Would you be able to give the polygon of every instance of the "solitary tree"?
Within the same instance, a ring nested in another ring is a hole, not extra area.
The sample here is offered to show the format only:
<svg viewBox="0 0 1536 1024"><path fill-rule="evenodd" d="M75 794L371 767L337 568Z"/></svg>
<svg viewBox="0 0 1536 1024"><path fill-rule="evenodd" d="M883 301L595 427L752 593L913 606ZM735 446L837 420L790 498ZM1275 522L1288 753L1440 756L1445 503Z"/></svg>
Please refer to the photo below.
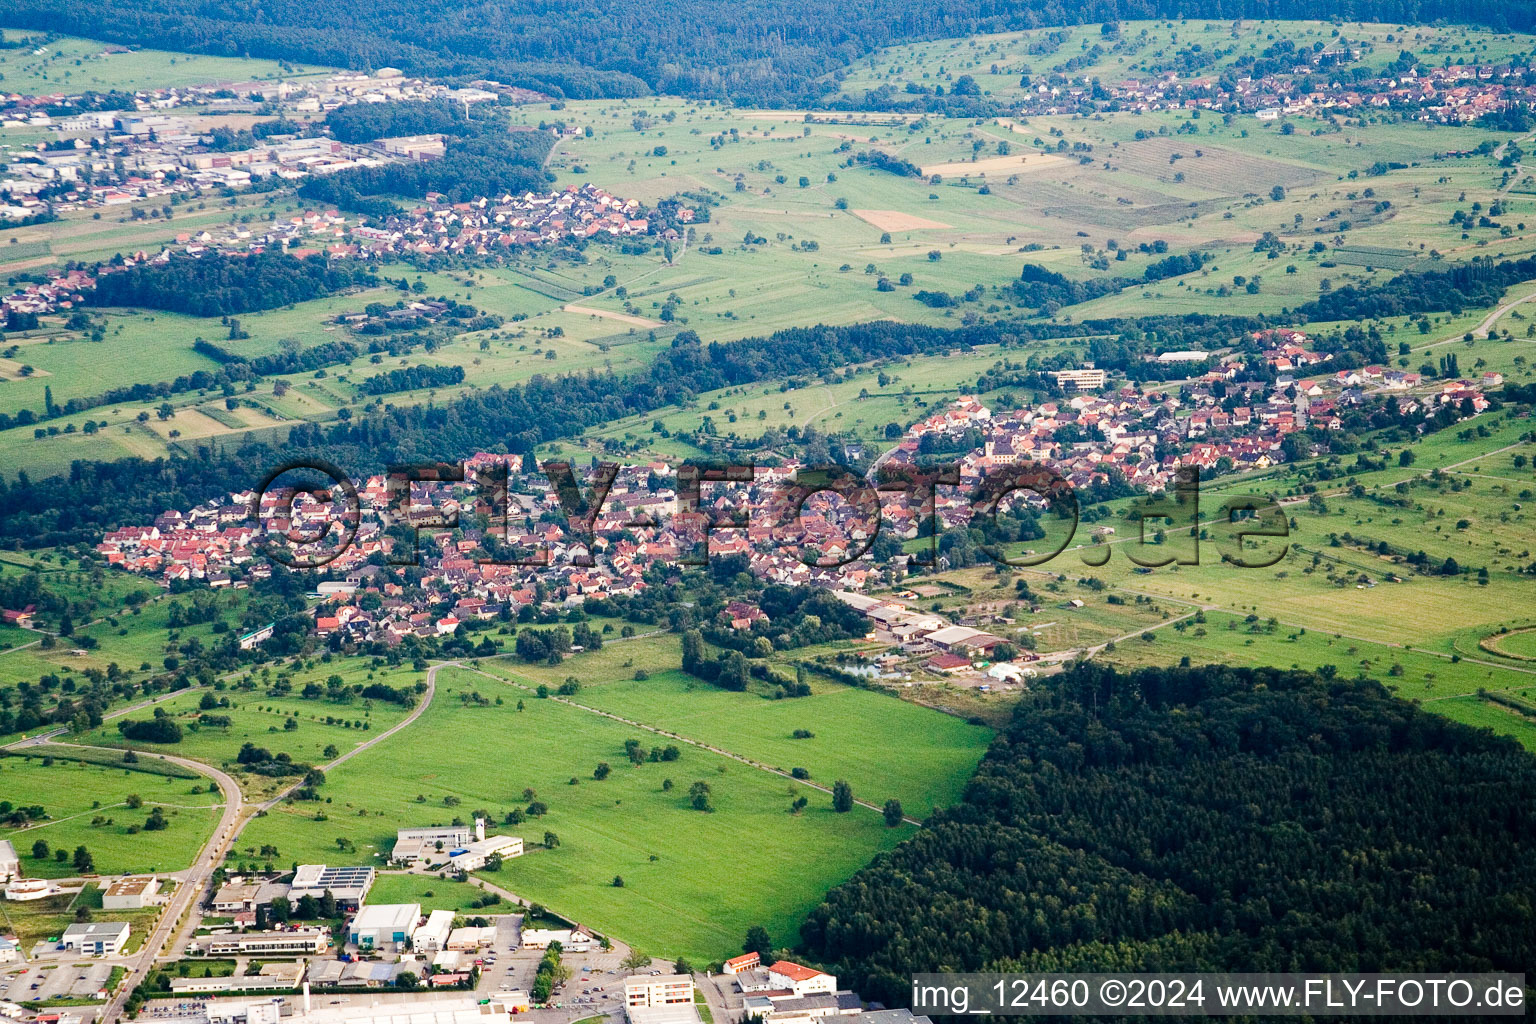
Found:
<svg viewBox="0 0 1536 1024"><path fill-rule="evenodd" d="M833 810L838 813L845 813L851 810L854 802L852 789L849 783L843 780L837 780L833 787Z"/></svg>
<svg viewBox="0 0 1536 1024"><path fill-rule="evenodd" d="M883 810L884 819L888 827L894 828L901 824L904 816L901 803L893 798L886 801Z"/></svg>

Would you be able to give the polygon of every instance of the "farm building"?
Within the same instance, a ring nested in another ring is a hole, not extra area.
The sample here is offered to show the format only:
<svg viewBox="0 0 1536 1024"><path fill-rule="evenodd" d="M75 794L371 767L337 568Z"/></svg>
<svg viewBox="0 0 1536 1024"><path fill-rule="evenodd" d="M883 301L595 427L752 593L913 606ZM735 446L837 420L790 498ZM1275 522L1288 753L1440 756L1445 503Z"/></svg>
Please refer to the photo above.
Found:
<svg viewBox="0 0 1536 1024"><path fill-rule="evenodd" d="M942 653L934 656L924 663L924 667L933 672L941 674L953 674L961 672L970 667L971 663L969 659L961 655L946 653Z"/></svg>
<svg viewBox="0 0 1536 1024"><path fill-rule="evenodd" d="M0 881L7 881L13 878L21 877L20 861L13 844L7 840L0 840Z"/></svg>
<svg viewBox="0 0 1536 1024"><path fill-rule="evenodd" d="M988 633L963 626L954 625L940 629L926 636L926 640L941 649L952 653L985 652L1003 641L998 637Z"/></svg>

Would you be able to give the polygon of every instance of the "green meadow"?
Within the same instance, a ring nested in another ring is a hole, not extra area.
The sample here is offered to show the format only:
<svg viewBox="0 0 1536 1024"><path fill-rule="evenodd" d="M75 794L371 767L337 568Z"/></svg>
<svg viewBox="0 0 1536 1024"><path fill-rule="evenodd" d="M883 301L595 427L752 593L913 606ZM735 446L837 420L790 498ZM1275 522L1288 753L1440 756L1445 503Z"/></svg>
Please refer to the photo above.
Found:
<svg viewBox="0 0 1536 1024"><path fill-rule="evenodd" d="M0 51L0 74L6 91L26 94L140 89L239 82L322 73L329 69L292 65L268 60L197 55L142 48L132 50L76 37L60 37L38 31L3 29L6 41L35 40L36 47Z"/></svg>
<svg viewBox="0 0 1536 1024"><path fill-rule="evenodd" d="M619 678L583 687L572 701L744 756L786 772L798 766L809 770L812 780L824 787L841 778L851 783L856 797L879 806L891 797L900 800L909 815L918 818L955 802L990 739L990 731L877 692L837 685L807 697L773 700L750 692L733 694L678 671L652 672L646 680ZM511 661L483 662L481 668L519 683L527 681L520 666ZM647 748L667 741L651 733L635 734ZM567 663L573 672L580 672L580 656ZM810 738L794 738L797 729L814 733ZM900 758L891 756L899 744Z"/></svg>
<svg viewBox="0 0 1536 1024"><path fill-rule="evenodd" d="M399 827L465 818L483 809L496 821L536 799L548 812L500 830L523 837L530 851L488 877L503 888L659 957L684 955L705 962L734 954L746 929L756 922L768 927L776 942L790 944L802 914L830 887L911 832L910 826L887 830L878 814L863 807L836 815L826 794L696 747L685 746L678 761L629 765L623 741L636 737L636 729L563 703L535 698L466 669L444 668L432 707L413 726L332 771L322 792L327 803L281 805L250 825L241 840L250 845L276 844L283 859L382 861ZM713 811L692 810L688 790L698 781L708 784ZM790 814L791 800L801 794L810 802L801 814ZM599 782L593 774L600 762L611 764L611 775ZM546 831L559 838L554 849L543 847Z"/></svg>
<svg viewBox="0 0 1536 1024"><path fill-rule="evenodd" d="M70 857L81 844L92 854L97 873L172 872L189 866L218 821L223 798L207 777L191 780L102 765L86 765L57 758L45 766L43 754L33 756L0 758L0 796L16 805L42 804L49 819L26 828L0 830L0 838L11 841L21 856L24 873L31 877L69 877L77 874ZM144 830L144 824L155 807L160 808L169 826L162 830ZM50 852L43 859L32 856L36 842L46 842ZM70 855L60 863L52 854L61 849ZM127 806L134 796L142 803L137 809Z"/></svg>
<svg viewBox="0 0 1536 1024"><path fill-rule="evenodd" d="M361 659L345 659L331 663L319 662L291 673L291 692L273 696L269 685L276 677L253 674L219 689L201 689L164 701L157 707L178 722L184 732L180 743L169 744L128 741L118 732L116 719L78 738L78 742L107 747L128 747L194 759L238 773L237 754L245 742L290 756L298 764L323 764L363 744L402 720L409 711L394 703L364 699L337 701L326 697L304 698L302 692L308 682L324 687L329 676L338 674L347 685L378 681L396 688L412 688L423 676L408 668L372 669ZM241 773L241 785L254 792L267 792L297 780ZM228 726L200 721L204 715L231 720ZM143 720L151 715L148 709L128 717ZM210 697L216 706L205 709L200 705Z"/></svg>

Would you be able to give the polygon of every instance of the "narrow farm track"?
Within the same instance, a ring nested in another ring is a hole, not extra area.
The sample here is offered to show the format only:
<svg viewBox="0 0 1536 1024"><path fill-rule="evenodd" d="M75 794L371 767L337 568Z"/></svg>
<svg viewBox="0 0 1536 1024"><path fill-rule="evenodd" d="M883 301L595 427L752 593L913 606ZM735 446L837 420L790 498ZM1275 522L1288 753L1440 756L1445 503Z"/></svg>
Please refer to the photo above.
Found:
<svg viewBox="0 0 1536 1024"><path fill-rule="evenodd" d="M809 780L797 779L790 773L725 749L654 726L643 723L559 696L550 695L547 699L657 735L678 741L717 754L746 765L830 795L832 789ZM532 693L536 692L535 688L494 675L479 668L466 666L467 669L494 681ZM854 803L882 814L884 810L875 804L855 798ZM902 821L921 827L921 821L904 815Z"/></svg>

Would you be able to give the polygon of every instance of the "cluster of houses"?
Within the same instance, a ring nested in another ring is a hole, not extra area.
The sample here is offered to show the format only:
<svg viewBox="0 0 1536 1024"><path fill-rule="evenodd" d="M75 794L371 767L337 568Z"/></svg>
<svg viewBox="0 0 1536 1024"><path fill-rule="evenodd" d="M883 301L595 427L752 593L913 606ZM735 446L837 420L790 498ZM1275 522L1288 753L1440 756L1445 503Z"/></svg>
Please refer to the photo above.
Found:
<svg viewBox="0 0 1536 1024"><path fill-rule="evenodd" d="M516 247L545 244L572 237L655 235L676 239L676 228L660 227L653 232L653 221L637 200L621 198L588 183L548 193L509 194L453 204L434 192L423 205L376 226L366 226L334 209L309 210L258 224L236 223L176 234L174 243L154 252L138 251L124 256L123 261L99 268L98 273L110 273L145 264L157 265L181 258L197 258L209 253L242 255L281 250L300 258L321 253L332 259L364 259L447 253L494 254ZM80 269L65 270L43 283L27 283L1 300L5 308L41 315L74 308L95 284L95 276ZM151 193L137 187L131 192L105 194L104 203L128 203ZM690 208L681 208L676 215L684 224L695 216ZM323 139L300 141L339 145Z"/></svg>
<svg viewBox="0 0 1536 1024"><path fill-rule="evenodd" d="M595 598L643 592L649 567L696 557L706 538L710 558L741 556L754 576L767 581L857 593L900 579L905 565L875 562L866 552L876 530L914 539L929 513L924 493L881 492L878 522L866 510L823 491L804 502L799 515L786 516L784 497L801 467L793 458L728 480L680 484L674 468L660 462L619 467L586 532L564 525L558 492L535 466L513 456L481 452L465 462L466 481L415 484L406 503L382 476L361 482L355 518L338 491L328 504L278 490L239 493L106 534L96 549L111 564L172 582L201 581L212 587L244 586L273 572L266 545L292 531L328 539L299 553L305 558L331 557L314 616L318 635L395 645L411 635L424 638L454 634L472 620L508 619L531 605L569 609ZM931 507L941 529L966 524L974 513L972 494L987 475L1024 463L1047 466L1078 490L1118 478L1149 494L1165 490L1183 465L1221 473L1264 468L1287 459L1286 438L1304 428L1337 429L1341 414L1368 401L1396 402L1401 415L1429 417L1450 404L1460 416L1487 408L1483 388L1501 383L1496 373L1479 380L1421 381L1379 366L1296 378L1290 371L1327 364L1298 331L1257 336L1259 356L1183 353L1215 367L1166 390L1072 390L1069 397L1008 411L994 411L967 395L913 425L876 466L881 471L912 465L979 434L981 445L943 458L958 467L960 487L937 489ZM411 589L379 560L407 560L384 525L399 516L412 522L485 520L490 526L421 527L434 542L419 557L425 576ZM501 463L516 481L505 506L494 507L474 476ZM750 631L764 613L741 602L724 613L723 626ZM1244 360L1256 359L1276 371L1272 376L1239 375ZM333 526L355 520L355 533L345 546ZM1043 504L1037 495L1016 499Z"/></svg>
<svg viewBox="0 0 1536 1024"><path fill-rule="evenodd" d="M1417 66L1363 78L1338 73L1363 55L1357 48L1296 51L1291 67L1256 77L1247 73L1231 76L1211 71L1192 73L1174 70L1113 82L1101 82L1085 77L1040 79L1028 92L1019 114L1075 114L1087 107L1103 111L1203 110L1247 113L1262 121L1275 121L1284 116L1358 115L1367 110L1391 109L1428 123L1465 123L1513 104L1528 105L1536 98L1529 67L1512 63Z"/></svg>
<svg viewBox="0 0 1536 1024"><path fill-rule="evenodd" d="M394 253L490 253L511 247L543 244L571 237L586 238L602 235L621 237L657 233L661 238L678 238L675 228L658 226L658 232L638 200L618 197L590 183L549 193L526 192L454 203L435 193L429 193L425 204L381 224L351 231L352 242L379 255ZM678 209L677 220L688 224L696 214L690 207Z"/></svg>

